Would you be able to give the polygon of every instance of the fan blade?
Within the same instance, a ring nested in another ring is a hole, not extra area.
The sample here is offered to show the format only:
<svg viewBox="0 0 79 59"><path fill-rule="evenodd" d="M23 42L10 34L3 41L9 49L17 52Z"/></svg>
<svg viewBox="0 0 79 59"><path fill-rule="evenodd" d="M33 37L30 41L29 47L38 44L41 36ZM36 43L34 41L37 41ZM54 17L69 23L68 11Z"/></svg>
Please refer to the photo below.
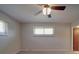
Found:
<svg viewBox="0 0 79 59"><path fill-rule="evenodd" d="M44 6L49 4L37 4L40 6Z"/></svg>
<svg viewBox="0 0 79 59"><path fill-rule="evenodd" d="M41 13L43 11L41 10L39 11L34 15L37 15Z"/></svg>
<svg viewBox="0 0 79 59"><path fill-rule="evenodd" d="M52 17L50 13L48 16L48 18L51 18Z"/></svg>
<svg viewBox="0 0 79 59"><path fill-rule="evenodd" d="M65 10L66 6L52 6L51 9L56 10Z"/></svg>

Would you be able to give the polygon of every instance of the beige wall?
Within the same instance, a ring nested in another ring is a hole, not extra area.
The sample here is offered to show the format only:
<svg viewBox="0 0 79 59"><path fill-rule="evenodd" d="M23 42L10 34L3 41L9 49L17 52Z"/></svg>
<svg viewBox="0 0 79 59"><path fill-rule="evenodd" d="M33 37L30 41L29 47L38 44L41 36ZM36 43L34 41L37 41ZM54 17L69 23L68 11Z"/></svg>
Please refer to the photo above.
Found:
<svg viewBox="0 0 79 59"><path fill-rule="evenodd" d="M70 39L71 39L70 34L70 27L71 29L70 24L57 24L59 23L54 24L55 26L54 25L55 30L55 35L51 37L34 37L33 34L33 30L32 32L33 28L33 25L38 25L42 24L44 26L48 26L46 25L50 24L50 26L54 26L53 25L52 23L41 23L37 24L36 22L36 24L32 23L28 23L26 24L22 24L22 40L23 40L22 44L23 50L27 50L32 51L33 50L34 51L38 50L36 51L41 51L39 50L44 51L42 50L46 51L44 50L49 51L50 50L51 51L55 50L54 51L56 50L57 51L63 50L61 51L66 51L71 50L71 46Z"/></svg>
<svg viewBox="0 0 79 59"><path fill-rule="evenodd" d="M19 51L20 47L20 24L12 19L11 19L7 16L2 13L0 13L0 20L3 20L8 23L8 35L4 36L0 36L0 53L17 53L15 52Z"/></svg>
<svg viewBox="0 0 79 59"><path fill-rule="evenodd" d="M77 26L79 25L79 20L72 22L72 27Z"/></svg>
<svg viewBox="0 0 79 59"><path fill-rule="evenodd" d="M72 49L71 45L72 47L71 40L71 30L70 32L71 29L70 24L66 24L54 23L32 23L20 24L16 21L15 21L12 19L11 19L7 16L1 13L0 14L0 19L6 21L8 24L8 29L9 33L8 31L8 36L0 36L0 53L15 53L19 51L20 49L25 50L27 50L32 51L30 50L37 51L46 51L44 50L49 51L49 50L52 51L61 51L59 50L66 51L71 50ZM46 25L54 26L55 30L55 35L50 37L37 37L33 36L33 30L32 32L33 28L33 25L39 25L42 24L42 26L48 26Z"/></svg>

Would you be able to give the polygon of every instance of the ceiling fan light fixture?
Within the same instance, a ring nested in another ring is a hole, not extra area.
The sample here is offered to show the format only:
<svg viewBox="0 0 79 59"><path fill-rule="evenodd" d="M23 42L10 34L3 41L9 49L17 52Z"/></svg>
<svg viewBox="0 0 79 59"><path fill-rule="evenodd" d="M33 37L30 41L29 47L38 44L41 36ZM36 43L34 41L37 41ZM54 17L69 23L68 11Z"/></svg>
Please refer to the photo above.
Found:
<svg viewBox="0 0 79 59"><path fill-rule="evenodd" d="M43 15L47 15L51 14L51 8L47 7L44 7L43 10Z"/></svg>
<svg viewBox="0 0 79 59"><path fill-rule="evenodd" d="M44 7L42 11L44 16L45 14L46 16L47 12L46 7L45 9Z"/></svg>

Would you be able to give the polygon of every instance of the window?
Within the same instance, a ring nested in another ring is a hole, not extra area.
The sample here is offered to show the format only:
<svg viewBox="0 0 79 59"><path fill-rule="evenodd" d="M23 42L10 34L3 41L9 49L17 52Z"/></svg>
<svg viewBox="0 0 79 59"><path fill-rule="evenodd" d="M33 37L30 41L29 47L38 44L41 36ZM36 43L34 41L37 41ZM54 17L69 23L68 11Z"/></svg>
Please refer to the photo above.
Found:
<svg viewBox="0 0 79 59"><path fill-rule="evenodd" d="M38 34L43 34L43 28L35 28L34 30L34 34L40 35Z"/></svg>
<svg viewBox="0 0 79 59"><path fill-rule="evenodd" d="M7 33L7 23L5 22L0 20L0 35L6 35Z"/></svg>
<svg viewBox="0 0 79 59"><path fill-rule="evenodd" d="M54 34L53 29L54 28L45 28L44 30L44 34Z"/></svg>
<svg viewBox="0 0 79 59"><path fill-rule="evenodd" d="M37 27L33 29L35 30L33 31L34 35L53 35L54 33L54 29L52 28L43 28L39 27L41 28Z"/></svg>

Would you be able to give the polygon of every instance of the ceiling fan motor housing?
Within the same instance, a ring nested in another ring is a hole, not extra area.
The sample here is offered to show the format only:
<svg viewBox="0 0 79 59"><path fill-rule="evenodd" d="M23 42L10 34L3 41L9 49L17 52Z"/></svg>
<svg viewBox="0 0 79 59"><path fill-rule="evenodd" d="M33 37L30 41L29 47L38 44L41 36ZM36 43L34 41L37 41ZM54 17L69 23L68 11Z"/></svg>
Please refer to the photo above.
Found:
<svg viewBox="0 0 79 59"><path fill-rule="evenodd" d="M44 5L45 8L48 8L50 6L48 5Z"/></svg>
<svg viewBox="0 0 79 59"><path fill-rule="evenodd" d="M48 16L48 18L51 18L52 17L50 13Z"/></svg>

